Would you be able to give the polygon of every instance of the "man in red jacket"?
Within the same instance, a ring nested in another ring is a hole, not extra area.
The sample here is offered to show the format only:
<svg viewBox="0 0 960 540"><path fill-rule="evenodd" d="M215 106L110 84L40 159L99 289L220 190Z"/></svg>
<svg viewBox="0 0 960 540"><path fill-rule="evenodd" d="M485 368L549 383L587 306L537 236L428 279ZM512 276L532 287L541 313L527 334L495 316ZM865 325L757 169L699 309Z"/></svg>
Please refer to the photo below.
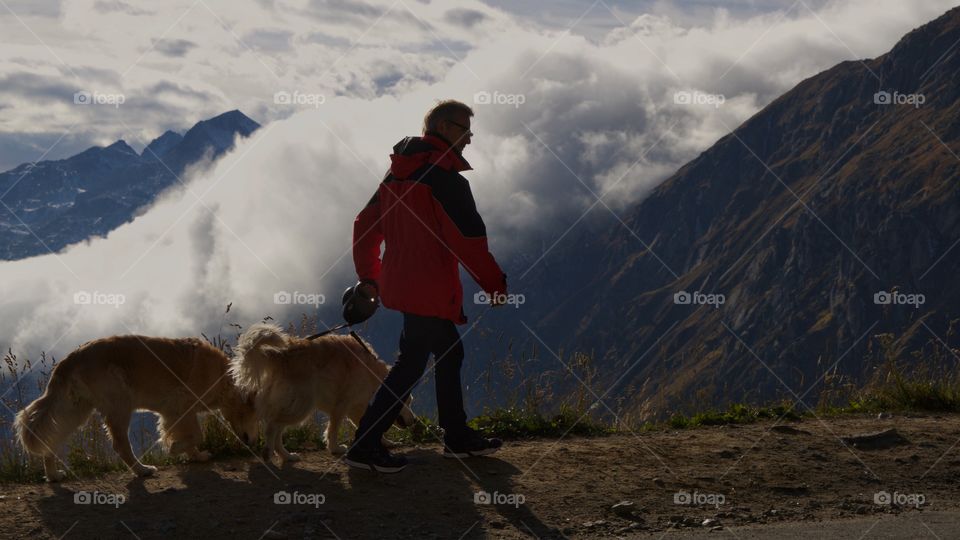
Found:
<svg viewBox="0 0 960 540"><path fill-rule="evenodd" d="M376 192L354 221L353 257L361 285L370 296L379 296L384 306L404 313L397 360L360 421L355 441L344 460L351 466L383 472L400 472L407 464L405 457L391 455L379 442L426 369L429 356L434 355L439 424L444 430L444 456L462 458L493 453L503 444L497 439L485 439L466 425L460 377L464 351L456 325L468 322L462 307L462 285L459 278L460 264L495 302L506 296L506 277L488 249L485 225L478 212L468 182L459 172L472 169L461 153L470 142L472 109L459 101L441 101L425 116L422 137L406 137L394 146L390 168ZM386 245L381 259L381 243Z"/></svg>

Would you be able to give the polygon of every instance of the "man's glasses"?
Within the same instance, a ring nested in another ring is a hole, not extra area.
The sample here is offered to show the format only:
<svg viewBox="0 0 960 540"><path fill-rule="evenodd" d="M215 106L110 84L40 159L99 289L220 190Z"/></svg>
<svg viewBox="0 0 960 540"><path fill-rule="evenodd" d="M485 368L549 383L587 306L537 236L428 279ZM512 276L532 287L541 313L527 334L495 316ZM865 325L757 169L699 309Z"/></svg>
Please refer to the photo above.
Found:
<svg viewBox="0 0 960 540"><path fill-rule="evenodd" d="M446 120L450 123L459 127L465 131L466 135L468 135L472 137L474 134L469 126L466 126L459 123L451 120Z"/></svg>

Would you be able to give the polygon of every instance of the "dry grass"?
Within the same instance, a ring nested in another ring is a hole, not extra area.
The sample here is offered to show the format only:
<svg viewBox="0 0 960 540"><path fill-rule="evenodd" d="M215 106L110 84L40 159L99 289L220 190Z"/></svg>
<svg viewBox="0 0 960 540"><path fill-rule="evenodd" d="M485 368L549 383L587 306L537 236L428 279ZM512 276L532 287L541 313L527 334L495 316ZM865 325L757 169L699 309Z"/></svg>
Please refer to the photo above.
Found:
<svg viewBox="0 0 960 540"><path fill-rule="evenodd" d="M560 351L561 361L570 368L551 378L536 370L537 348L515 355L509 343L506 356L491 359L478 379L487 395L501 394L500 405L471 420L471 426L493 436L508 438L556 437L568 435L597 436L625 430L638 431L687 428L728 423L744 423L781 418L795 418L812 414L786 402L764 407L730 404L726 410L705 410L689 415L676 414L662 422L652 423L614 414L597 404L595 396L586 389L595 385L597 372L590 355L578 354L566 357ZM902 359L892 334L874 336L870 352L882 366L866 386L857 386L848 377L826 372L817 410L820 415L883 411L960 411L960 380L956 368L958 352L934 342ZM0 482L41 482L44 476L38 459L28 457L14 440L11 423L12 416L42 392L57 361L42 354L37 362L20 358L8 350L0 375L1 402L7 410L0 414ZM82 478L126 469L115 454L98 415L94 414L90 421L71 437L64 455L71 472ZM204 447L216 458L250 456L259 450L259 444L252 448L242 445L218 414L203 417ZM144 453L141 459L147 464L164 465L176 462L157 445L153 414L139 415L131 428L133 445ZM285 445L292 450L322 450L322 435L327 420L319 412L302 425L286 430ZM403 430L393 427L388 437L403 444L436 443L443 433L431 418L421 418L417 426ZM237 333L228 340L219 334L206 340L229 355L243 328L231 322ZM317 321L305 316L297 323L286 326L290 334L307 335L315 331ZM622 412L631 405L614 399L607 400ZM557 396L554 389L565 387L577 389Z"/></svg>

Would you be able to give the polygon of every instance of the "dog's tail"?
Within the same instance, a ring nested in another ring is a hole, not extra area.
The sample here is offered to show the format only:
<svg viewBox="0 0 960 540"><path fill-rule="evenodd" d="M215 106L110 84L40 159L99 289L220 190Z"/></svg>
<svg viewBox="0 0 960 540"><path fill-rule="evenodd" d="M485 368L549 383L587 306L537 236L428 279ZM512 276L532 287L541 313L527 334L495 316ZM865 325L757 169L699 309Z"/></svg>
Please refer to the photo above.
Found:
<svg viewBox="0 0 960 540"><path fill-rule="evenodd" d="M231 360L230 374L238 387L245 393L256 392L260 389L272 368L272 362L266 353L265 348L285 348L288 344L288 336L281 328L275 325L263 323L251 325L240 337Z"/></svg>
<svg viewBox="0 0 960 540"><path fill-rule="evenodd" d="M44 393L15 416L14 428L18 441L31 454L45 456L54 455L63 440L87 419L92 412L93 406L75 386L75 377L71 376L71 367L80 351L75 351L62 360L53 371Z"/></svg>

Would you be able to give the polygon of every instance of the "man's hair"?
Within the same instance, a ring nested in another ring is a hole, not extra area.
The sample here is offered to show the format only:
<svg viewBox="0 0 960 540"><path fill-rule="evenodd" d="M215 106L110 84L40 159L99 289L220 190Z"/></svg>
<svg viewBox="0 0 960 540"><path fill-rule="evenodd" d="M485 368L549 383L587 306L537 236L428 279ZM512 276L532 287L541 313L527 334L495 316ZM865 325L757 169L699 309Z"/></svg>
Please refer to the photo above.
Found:
<svg viewBox="0 0 960 540"><path fill-rule="evenodd" d="M454 115L458 113L464 113L469 117L473 117L473 112L471 108L462 102L455 100L444 100L439 102L424 116L423 132L436 131L439 120L453 120Z"/></svg>

